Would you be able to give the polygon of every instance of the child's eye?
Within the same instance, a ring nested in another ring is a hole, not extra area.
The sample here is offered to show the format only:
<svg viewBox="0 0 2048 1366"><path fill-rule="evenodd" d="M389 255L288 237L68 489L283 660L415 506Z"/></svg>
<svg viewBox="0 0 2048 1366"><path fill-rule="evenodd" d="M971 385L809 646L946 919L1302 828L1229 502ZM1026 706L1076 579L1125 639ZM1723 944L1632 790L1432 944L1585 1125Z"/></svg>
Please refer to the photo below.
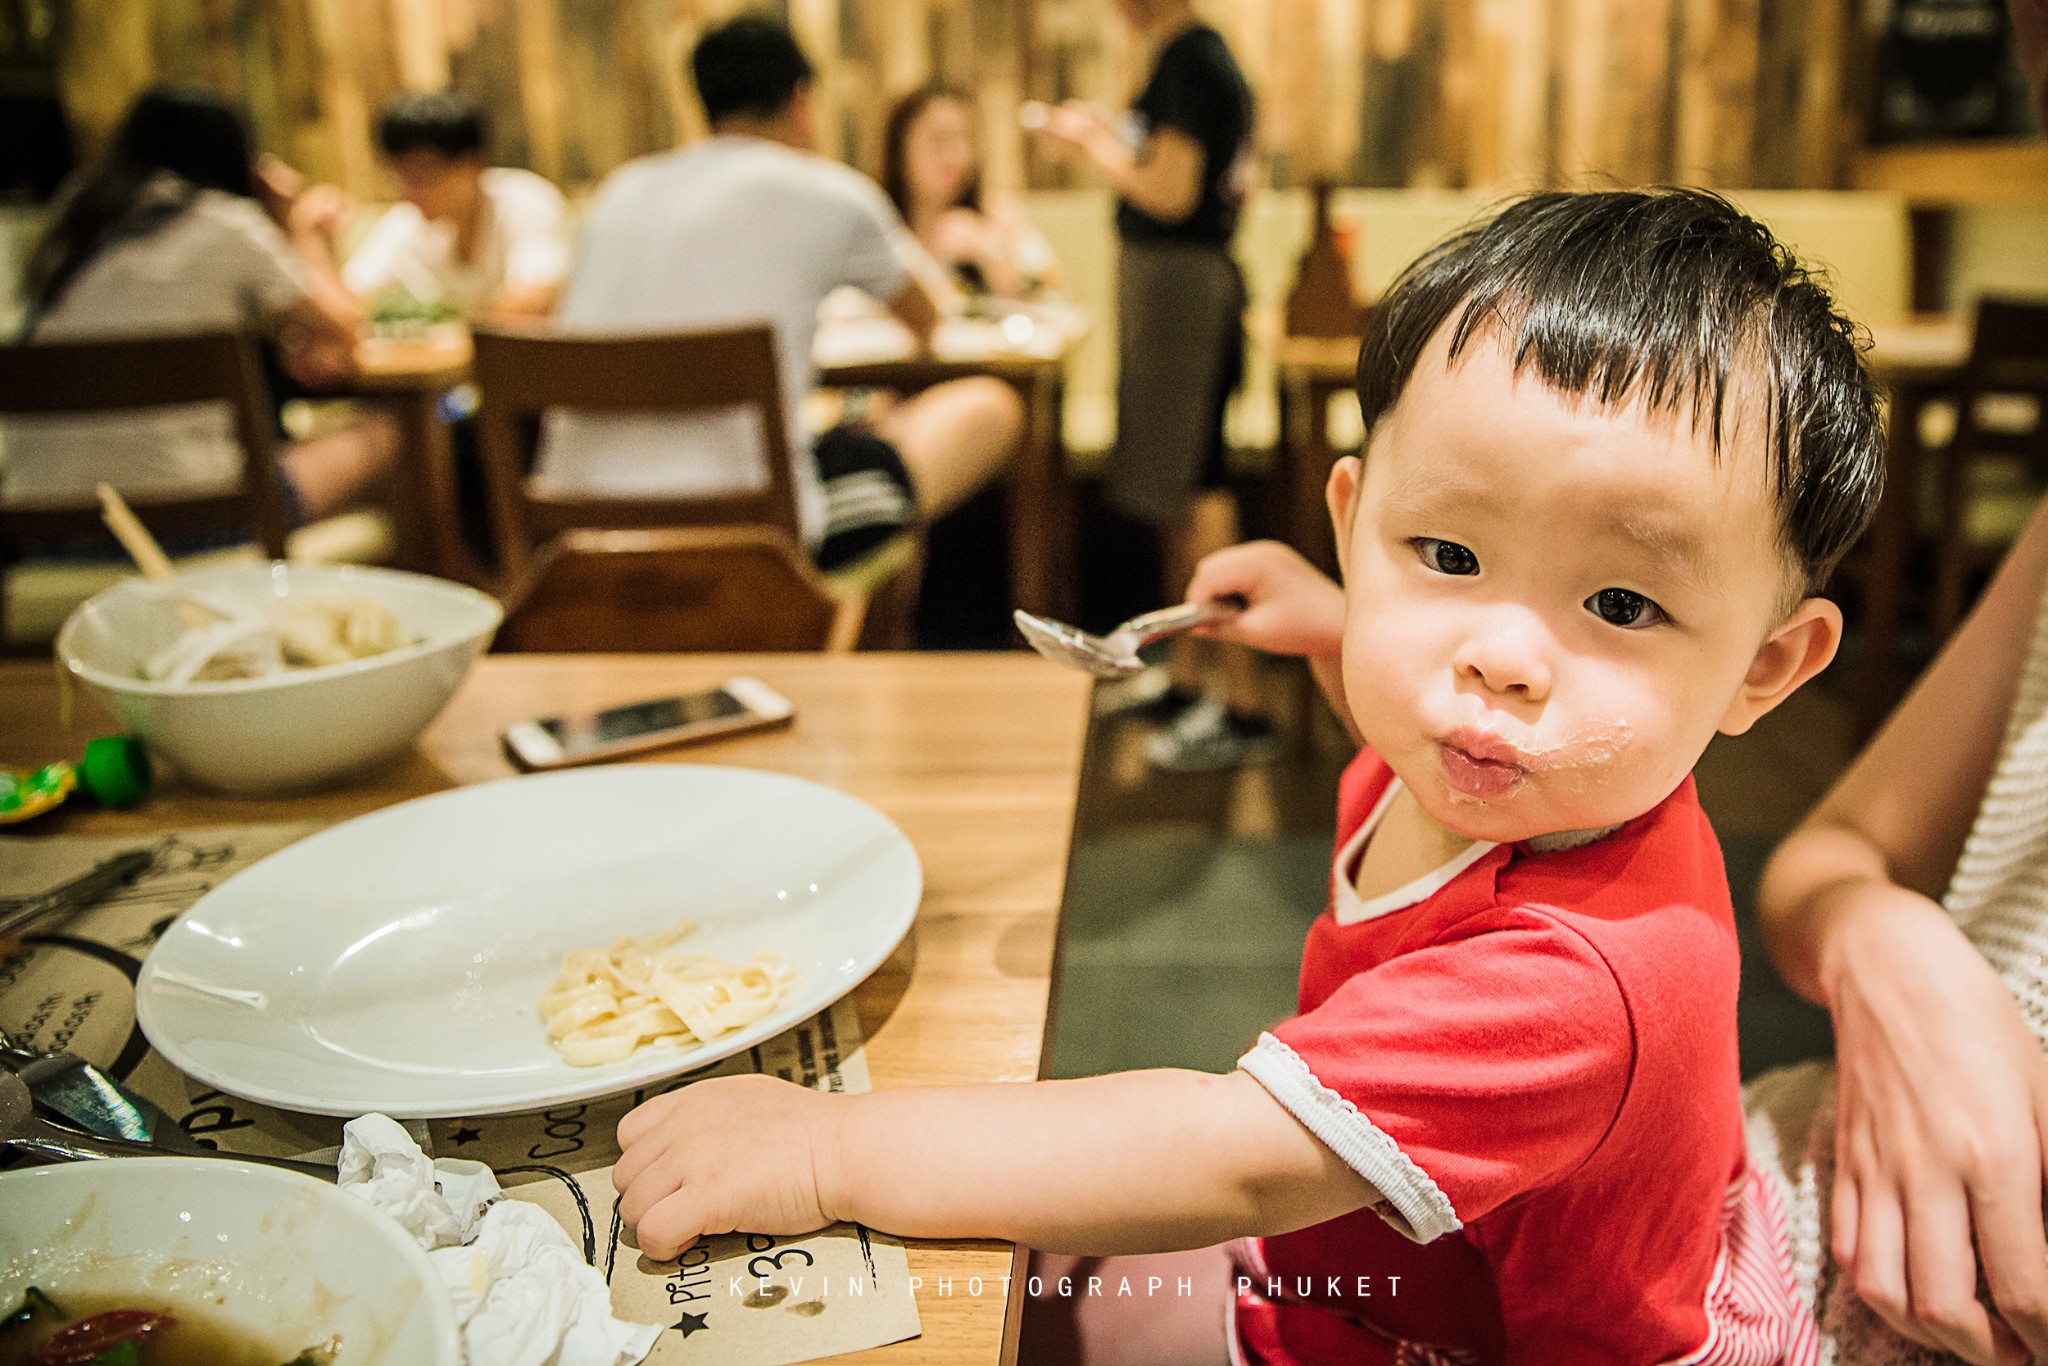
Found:
<svg viewBox="0 0 2048 1366"><path fill-rule="evenodd" d="M1637 629L1647 627L1668 619L1662 609L1653 601L1632 591L1618 588L1606 588L1587 599L1584 605L1602 620L1618 627Z"/></svg>
<svg viewBox="0 0 2048 1366"><path fill-rule="evenodd" d="M1468 576L1479 573L1479 565L1473 552L1459 544L1434 538L1420 537L1411 542L1425 565L1440 573L1456 576Z"/></svg>

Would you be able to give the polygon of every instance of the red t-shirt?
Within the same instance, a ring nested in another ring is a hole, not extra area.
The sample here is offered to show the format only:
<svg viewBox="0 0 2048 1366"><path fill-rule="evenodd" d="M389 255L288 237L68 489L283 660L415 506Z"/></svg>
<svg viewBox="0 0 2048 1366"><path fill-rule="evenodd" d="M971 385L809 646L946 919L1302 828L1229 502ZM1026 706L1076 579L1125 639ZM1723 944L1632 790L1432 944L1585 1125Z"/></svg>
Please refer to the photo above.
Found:
<svg viewBox="0 0 2048 1366"><path fill-rule="evenodd" d="M1601 839L1557 852L1481 843L1409 887L1362 903L1351 884L1358 856L1398 780L1370 749L1350 766L1341 785L1332 904L1307 937L1296 1017L1273 1028L1239 1063L1385 1196L1388 1203L1288 1234L1238 1243L1233 1340L1240 1361L1273 1363L1770 1363L1807 1357L1812 1323L1796 1306L1780 1211L1768 1183L1746 1174L1735 1014L1740 956L1722 857L1689 778L1659 806Z"/></svg>

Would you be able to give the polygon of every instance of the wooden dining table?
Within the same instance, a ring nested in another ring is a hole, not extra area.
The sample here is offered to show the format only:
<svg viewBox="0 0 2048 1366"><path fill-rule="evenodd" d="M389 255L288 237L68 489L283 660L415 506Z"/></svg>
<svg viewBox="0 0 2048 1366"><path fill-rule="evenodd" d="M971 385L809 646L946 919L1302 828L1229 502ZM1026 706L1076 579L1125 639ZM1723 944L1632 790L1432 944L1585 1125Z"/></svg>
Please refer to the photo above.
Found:
<svg viewBox="0 0 2048 1366"><path fill-rule="evenodd" d="M1015 390L1024 410L1024 431L1008 468L1008 529L1011 605L1065 620L1074 616L1076 585L1075 500L1063 434L1065 366L1083 336L1078 330L1030 349L977 348L971 351L916 349L869 359L835 359L819 367L819 384L834 389L872 388L911 395L955 378L992 376ZM413 338L367 338L357 348L357 374L349 392L390 405L403 428L412 521L401 533L421 548L427 565L442 576L478 584L483 578L463 542L447 425L436 409L442 394L469 378L471 351L466 329L444 324Z"/></svg>
<svg viewBox="0 0 2048 1366"><path fill-rule="evenodd" d="M141 806L125 812L66 807L22 833L120 835L264 821L339 821L401 800L513 774L497 737L513 721L707 688L738 672L756 675L793 700L796 719L787 727L649 755L634 762L723 764L776 771L824 784L874 805L907 834L923 865L924 894L912 931L882 967L853 991L873 1088L1032 1080L1042 1074L1056 941L1086 722L1087 680L1025 654L719 656L486 656L410 752L353 784L310 796L262 799L210 795L167 782ZM859 1355L874 1363L998 1363L1015 1359L1024 1253L1001 1241L907 1241L922 1324L920 1336ZM20 766L77 755L86 738L114 727L83 700L70 727L59 726L56 683L47 664L0 663L0 763Z"/></svg>

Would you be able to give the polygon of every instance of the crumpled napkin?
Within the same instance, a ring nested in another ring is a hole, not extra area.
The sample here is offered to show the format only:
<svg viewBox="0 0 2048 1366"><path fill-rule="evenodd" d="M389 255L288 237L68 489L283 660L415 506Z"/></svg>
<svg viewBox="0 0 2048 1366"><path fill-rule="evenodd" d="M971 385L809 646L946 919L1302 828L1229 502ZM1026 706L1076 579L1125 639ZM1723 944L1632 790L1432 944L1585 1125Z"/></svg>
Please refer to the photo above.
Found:
<svg viewBox="0 0 2048 1366"><path fill-rule="evenodd" d="M387 1116L372 1113L345 1125L337 1185L392 1215L423 1248L451 1295L469 1366L634 1366L648 1354L662 1329L612 1318L609 1289L600 1271L588 1265L557 1223L545 1211L524 1202L498 1199L502 1191L488 1165L455 1159L429 1160L402 1126Z"/></svg>

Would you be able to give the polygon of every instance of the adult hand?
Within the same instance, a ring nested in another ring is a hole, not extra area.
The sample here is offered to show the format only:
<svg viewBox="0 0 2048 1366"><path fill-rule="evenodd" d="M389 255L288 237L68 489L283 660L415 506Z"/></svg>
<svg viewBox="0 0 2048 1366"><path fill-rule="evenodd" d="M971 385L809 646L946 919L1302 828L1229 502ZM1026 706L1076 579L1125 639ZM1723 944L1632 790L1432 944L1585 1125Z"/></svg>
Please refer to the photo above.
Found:
<svg viewBox="0 0 2048 1366"><path fill-rule="evenodd" d="M1054 106L1039 106L1028 126L1053 152L1070 160L1089 157L1106 139L1115 142L1116 131L1108 116L1097 106L1080 100L1068 100Z"/></svg>
<svg viewBox="0 0 2048 1366"><path fill-rule="evenodd" d="M624 1117L617 1132L623 1153L612 1174L624 1222L635 1229L641 1252L657 1261L673 1259L706 1234L741 1231L777 1235L808 1233L833 1222L822 1207L819 1180L829 1107L840 1099L771 1077L748 1075L698 1081L639 1105Z"/></svg>
<svg viewBox="0 0 2048 1366"><path fill-rule="evenodd" d="M1291 548L1275 541L1257 541L1235 545L1201 559L1187 589L1187 601L1199 602L1233 594L1246 599L1247 609L1233 618L1203 628L1203 634L1248 645L1269 653L1327 658L1340 654L1344 624L1344 591Z"/></svg>
<svg viewBox="0 0 2048 1366"><path fill-rule="evenodd" d="M1832 1250L1863 1300L1899 1334L1982 1365L2048 1359L2048 1251L2042 1215L2044 1132L2048 1132L2048 1060L2001 980L1945 913L1925 896L1887 883L1861 881L1838 891L1837 938L1824 977L1836 1034L1838 1097ZM1996 1313L1977 1298L1979 1257Z"/></svg>
<svg viewBox="0 0 2048 1366"><path fill-rule="evenodd" d="M935 256L946 262L978 261L989 252L988 232L983 216L971 209L955 208L942 213L933 224L930 245Z"/></svg>
<svg viewBox="0 0 2048 1366"><path fill-rule="evenodd" d="M266 152L258 155L251 164L251 179L257 200L269 215L281 228L288 227L291 208L307 184L303 174L275 154Z"/></svg>
<svg viewBox="0 0 2048 1366"><path fill-rule="evenodd" d="M325 183L306 186L292 203L286 220L288 231L295 235L313 234L330 239L340 230L353 210L353 199L338 186Z"/></svg>

